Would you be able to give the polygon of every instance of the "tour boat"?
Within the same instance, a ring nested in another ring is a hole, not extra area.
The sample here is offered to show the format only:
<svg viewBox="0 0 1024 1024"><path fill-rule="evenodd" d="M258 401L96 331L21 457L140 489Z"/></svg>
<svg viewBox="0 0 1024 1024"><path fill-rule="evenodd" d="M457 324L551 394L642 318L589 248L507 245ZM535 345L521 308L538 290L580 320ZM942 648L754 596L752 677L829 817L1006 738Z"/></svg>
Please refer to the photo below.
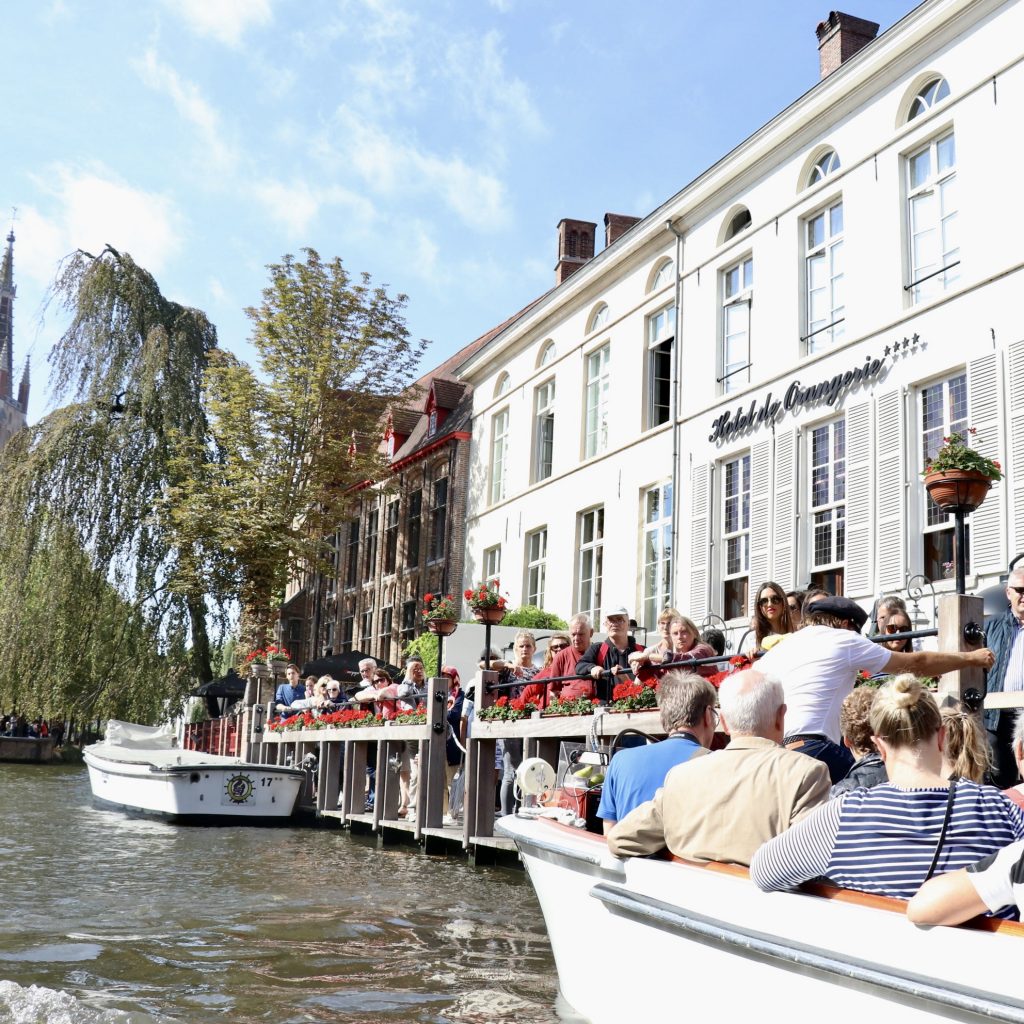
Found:
<svg viewBox="0 0 1024 1024"><path fill-rule="evenodd" d="M540 903L554 954L562 994L576 1012L594 1024L620 1024L631 1019L649 1024L687 1020L744 1021L773 1017L819 1017L833 1024L861 1024L865 1021L1024 1021L1024 977L1018 965L1024 949L1024 924L986 919L972 926L921 929L908 922L903 901L816 885L797 892L763 893L752 884L745 868L722 864L696 865L668 859L636 858L620 860L609 853L603 837L544 818L507 817L499 821L498 829L515 840Z"/></svg>
<svg viewBox="0 0 1024 1024"><path fill-rule="evenodd" d="M104 740L83 749L93 795L97 800L135 812L158 816L180 823L212 823L220 821L252 824L287 819L294 811L306 774L302 768L247 763L237 758L179 749L174 732L165 727L151 727L109 720Z"/></svg>

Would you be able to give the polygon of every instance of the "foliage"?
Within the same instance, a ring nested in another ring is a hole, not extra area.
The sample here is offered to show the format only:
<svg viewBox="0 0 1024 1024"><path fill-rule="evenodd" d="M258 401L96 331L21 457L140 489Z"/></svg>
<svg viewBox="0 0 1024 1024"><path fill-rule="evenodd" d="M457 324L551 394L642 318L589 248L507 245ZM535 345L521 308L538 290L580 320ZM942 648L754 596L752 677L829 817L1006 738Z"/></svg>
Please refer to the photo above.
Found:
<svg viewBox="0 0 1024 1024"><path fill-rule="evenodd" d="M402 652L406 659L415 655L421 658L428 677L436 671L438 655L438 638L434 633L424 632L408 643Z"/></svg>
<svg viewBox="0 0 1024 1024"><path fill-rule="evenodd" d="M520 698L511 699L506 695L502 695L495 700L493 704L476 712L476 717L482 720L491 720L514 721L531 716L538 707L532 702L525 702Z"/></svg>
<svg viewBox="0 0 1024 1024"><path fill-rule="evenodd" d="M426 593L423 598L424 608L422 615L424 620L450 620L457 621L459 617L459 609L453 595L449 594L445 595Z"/></svg>
<svg viewBox="0 0 1024 1024"><path fill-rule="evenodd" d="M240 645L246 650L264 645L270 635L275 596L283 593L289 578L328 569L329 537L346 514L357 484L384 476L385 462L380 420L387 403L406 389L425 343L410 343L402 314L406 298L372 285L368 274L353 281L339 258L325 263L313 249L306 249L304 262L289 255L272 267L261 305L247 310L258 360L257 371L225 352L212 353L203 381L212 439L182 448L178 461L182 481L168 490L165 508L181 538L213 556L218 575L207 576L206 585L216 590L225 585L239 597L242 610Z"/></svg>
<svg viewBox="0 0 1024 1024"><path fill-rule="evenodd" d="M242 664L242 670L246 669L255 662L270 664L274 662L291 662L291 656L286 649L277 645L269 645L266 649L260 648L251 651L244 660Z"/></svg>
<svg viewBox="0 0 1024 1024"><path fill-rule="evenodd" d="M505 609L507 604L507 598L499 593L500 580L496 579L479 583L465 590L463 595L472 610L480 610L494 608Z"/></svg>
<svg viewBox="0 0 1024 1024"><path fill-rule="evenodd" d="M516 627L522 629L545 630L567 629L567 623L554 613L540 609L532 605L524 605L507 613L501 625Z"/></svg>
<svg viewBox="0 0 1024 1024"><path fill-rule="evenodd" d="M596 698L580 697L562 700L561 698L552 699L547 708L541 711L541 716L579 715L592 714L594 706L600 704L600 700Z"/></svg>
<svg viewBox="0 0 1024 1024"><path fill-rule="evenodd" d="M609 710L625 712L629 711L648 710L657 708L657 680L653 685L649 685L629 680L615 685L612 694L612 701Z"/></svg>
<svg viewBox="0 0 1024 1024"><path fill-rule="evenodd" d="M204 368L216 344L216 331L203 314L165 299L152 276L126 255L108 247L97 257L80 251L65 259L50 298L69 315L69 325L51 353L51 394L69 402L11 440L0 456L0 655L18 669L0 681L0 701L31 711L88 717L112 716L151 720L178 703L196 681L211 678L207 619L223 609L195 584L196 549L173 536L160 512L162 496L179 483L180 468L175 461L179 438L199 440L206 435L200 388Z"/></svg>
<svg viewBox="0 0 1024 1024"><path fill-rule="evenodd" d="M958 432L953 432L948 437L944 437L942 446L922 471L922 475L953 470L976 472L992 480L1001 480L1003 475L1000 463L987 457L968 445L968 438ZM967 434L972 436L977 433L976 427L967 428Z"/></svg>

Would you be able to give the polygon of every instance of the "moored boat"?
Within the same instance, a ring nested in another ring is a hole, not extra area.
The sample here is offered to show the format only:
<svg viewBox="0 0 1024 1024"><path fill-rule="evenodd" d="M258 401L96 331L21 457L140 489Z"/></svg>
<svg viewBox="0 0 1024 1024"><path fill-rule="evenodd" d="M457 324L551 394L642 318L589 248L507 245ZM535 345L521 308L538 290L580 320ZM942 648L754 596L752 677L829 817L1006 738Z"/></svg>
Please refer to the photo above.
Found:
<svg viewBox="0 0 1024 1024"><path fill-rule="evenodd" d="M693 1018L735 1021L760 1018L766 1011L821 1015L832 1024L861 1024L865 1019L909 1021L1024 1021L1024 982L1017 965L1024 946L1024 925L989 919L977 927L918 929L906 919L904 902L820 886L812 892L762 893L750 882L746 869L728 865L698 865L648 858L620 860L609 853L603 837L542 818L504 817L497 828L515 840L538 896L554 953L562 994L575 1010L595 1024L640 1020L648 1024Z"/></svg>
<svg viewBox="0 0 1024 1024"><path fill-rule="evenodd" d="M109 720L104 741L85 747L83 754L94 799L135 812L156 815L179 823L259 823L287 819L294 811L306 773L302 768L248 763L237 758L180 749L172 730Z"/></svg>

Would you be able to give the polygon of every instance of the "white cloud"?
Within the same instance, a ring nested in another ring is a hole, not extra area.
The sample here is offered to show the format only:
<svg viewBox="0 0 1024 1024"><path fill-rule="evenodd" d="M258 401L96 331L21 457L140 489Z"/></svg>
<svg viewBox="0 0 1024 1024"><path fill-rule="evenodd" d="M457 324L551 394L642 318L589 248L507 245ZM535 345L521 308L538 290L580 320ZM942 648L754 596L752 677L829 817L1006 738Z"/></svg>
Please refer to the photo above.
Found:
<svg viewBox="0 0 1024 1024"><path fill-rule="evenodd" d="M266 25L272 20L271 0L165 0L166 6L183 20L193 32L199 35L211 37L229 46L238 46L244 33L250 28Z"/></svg>
<svg viewBox="0 0 1024 1024"><path fill-rule="evenodd" d="M501 13L509 13L513 8L512 0L488 0L489 5Z"/></svg>
<svg viewBox="0 0 1024 1024"><path fill-rule="evenodd" d="M436 195L468 225L488 230L506 224L510 218L505 187L501 179L489 170L469 165L459 156L443 157L418 149L411 143L393 136L343 106L338 112L342 139L336 159L356 170L371 188L381 194L392 196L426 193Z"/></svg>
<svg viewBox="0 0 1024 1024"><path fill-rule="evenodd" d="M146 85L170 98L181 117L197 128L207 157L223 171L234 163L234 154L224 139L224 131L219 113L204 97L196 85L181 78L174 68L160 61L154 50L148 49L142 59L132 61L133 65Z"/></svg>
<svg viewBox="0 0 1024 1024"><path fill-rule="evenodd" d="M179 215L170 200L160 194L145 192L119 180L105 168L79 170L61 166L48 171L45 181L37 183L53 198L51 208L45 211L31 207L19 210L20 229L17 257L19 270L44 285L51 284L58 261L72 251L79 248L98 255L108 243L120 251L129 252L135 261L155 274L163 270L182 245Z"/></svg>
<svg viewBox="0 0 1024 1024"><path fill-rule="evenodd" d="M271 178L251 184L252 197L265 208L266 214L284 227L293 239L304 240L314 220L325 206L340 206L347 209L350 219L363 226L374 218L375 212L372 202L354 192L339 186L315 187L304 181L298 181L287 184Z"/></svg>
<svg viewBox="0 0 1024 1024"><path fill-rule="evenodd" d="M227 293L225 288L218 278L212 276L208 283L209 293L216 303L221 303L227 298Z"/></svg>

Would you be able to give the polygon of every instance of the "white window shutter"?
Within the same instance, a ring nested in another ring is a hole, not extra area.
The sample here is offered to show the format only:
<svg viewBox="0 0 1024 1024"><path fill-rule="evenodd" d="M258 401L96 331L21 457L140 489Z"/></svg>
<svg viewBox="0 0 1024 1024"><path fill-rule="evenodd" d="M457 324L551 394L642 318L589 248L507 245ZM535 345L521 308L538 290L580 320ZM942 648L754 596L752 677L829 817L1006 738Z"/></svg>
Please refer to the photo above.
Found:
<svg viewBox="0 0 1024 1024"><path fill-rule="evenodd" d="M1009 345L1009 366L1008 381L1009 403L1010 458L1008 467L1003 461L1003 469L1013 486L1010 498L1010 507L1015 510L1024 509L1024 341ZM1013 527L1013 555L1024 551L1024 514L1011 516Z"/></svg>
<svg viewBox="0 0 1024 1024"><path fill-rule="evenodd" d="M873 527L871 511L871 475L873 448L871 433L870 402L866 401L848 408L846 415L846 550L844 588L846 596L860 597L872 594L871 566Z"/></svg>
<svg viewBox="0 0 1024 1024"><path fill-rule="evenodd" d="M999 383L999 353L993 352L983 357L970 361L967 367L969 424L978 431L967 442L985 456L1004 462L1001 446L1001 426L1003 421ZM1008 559L1006 548L1006 531L1003 504L1003 482L994 482L981 507L971 514L970 540L971 574L1004 572ZM1011 368L1011 388L1014 379Z"/></svg>
<svg viewBox="0 0 1024 1024"><path fill-rule="evenodd" d="M876 405L876 449L877 573L879 591L883 592L902 589L906 580L904 535L906 530L905 485L905 457L904 452L906 433L903 399L898 389L879 396Z"/></svg>
<svg viewBox="0 0 1024 1024"><path fill-rule="evenodd" d="M796 513L795 503L797 435L793 429L777 433L775 445L774 479L772 487L773 499L773 525L771 578L787 591L795 587L795 535Z"/></svg>
<svg viewBox="0 0 1024 1024"><path fill-rule="evenodd" d="M770 494L771 440L767 439L754 445L751 454L751 504L750 519L749 608L755 608L757 591L768 578L770 530Z"/></svg>
<svg viewBox="0 0 1024 1024"><path fill-rule="evenodd" d="M689 616L699 623L708 614L708 578L710 561L711 529L710 487L711 467L707 462L693 468L691 475L690 556L690 583Z"/></svg>

